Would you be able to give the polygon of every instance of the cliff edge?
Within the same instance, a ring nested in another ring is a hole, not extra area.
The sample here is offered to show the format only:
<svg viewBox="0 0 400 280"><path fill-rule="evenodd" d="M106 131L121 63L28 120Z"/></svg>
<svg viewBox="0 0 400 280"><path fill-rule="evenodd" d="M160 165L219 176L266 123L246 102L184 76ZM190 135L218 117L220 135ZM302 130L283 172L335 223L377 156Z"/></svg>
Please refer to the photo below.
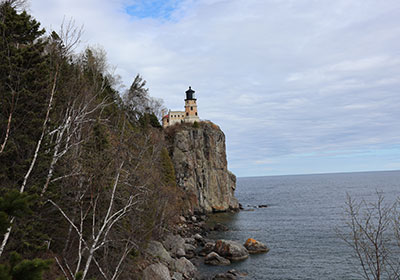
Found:
<svg viewBox="0 0 400 280"><path fill-rule="evenodd" d="M239 204L237 200L234 196L234 191L236 187L236 176L227 169L225 138L223 131L216 125L210 122L200 122L202 123L192 125L187 124L177 125L168 129L167 133L170 146L170 152L172 161L174 165L177 184L186 194L188 199L186 201L187 205L191 211L208 212L216 212L239 209Z"/></svg>

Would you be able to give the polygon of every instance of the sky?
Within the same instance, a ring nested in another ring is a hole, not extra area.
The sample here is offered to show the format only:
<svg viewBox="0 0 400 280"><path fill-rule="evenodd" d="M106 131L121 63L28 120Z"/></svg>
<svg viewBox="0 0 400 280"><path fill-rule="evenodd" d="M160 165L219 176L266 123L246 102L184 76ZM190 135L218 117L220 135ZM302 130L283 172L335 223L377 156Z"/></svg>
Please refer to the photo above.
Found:
<svg viewBox="0 0 400 280"><path fill-rule="evenodd" d="M229 169L238 176L256 176L388 170L400 170L400 1L396 0L300 0L44 0L30 0L29 11L48 30L59 30L63 21L73 19L76 26L83 26L81 48L88 46L104 48L115 75L120 75L125 86L129 87L138 72L146 81L151 96L163 99L166 107L173 110L183 110L185 93L189 85L195 90L200 118L218 124L225 133Z"/></svg>

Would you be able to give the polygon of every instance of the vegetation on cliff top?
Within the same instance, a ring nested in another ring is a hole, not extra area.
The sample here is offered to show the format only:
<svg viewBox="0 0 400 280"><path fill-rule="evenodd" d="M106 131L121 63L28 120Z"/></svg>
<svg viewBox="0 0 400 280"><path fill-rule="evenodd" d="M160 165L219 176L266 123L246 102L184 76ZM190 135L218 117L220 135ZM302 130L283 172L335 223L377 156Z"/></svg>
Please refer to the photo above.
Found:
<svg viewBox="0 0 400 280"><path fill-rule="evenodd" d="M44 272L44 279L82 279L94 278L117 279L129 274L132 278L135 262L149 239L160 236L180 210L180 195L174 180L174 170L164 143L164 136L156 116L160 114L161 102L150 97L144 81L139 75L135 77L130 88L123 94L117 91L117 79L107 72L107 62L103 51L89 47L84 52L77 54L73 52L81 31L66 23L60 32L45 33L38 22L27 13L18 11L18 1L2 0L0 4L0 193L0 279L29 279L41 279Z"/></svg>

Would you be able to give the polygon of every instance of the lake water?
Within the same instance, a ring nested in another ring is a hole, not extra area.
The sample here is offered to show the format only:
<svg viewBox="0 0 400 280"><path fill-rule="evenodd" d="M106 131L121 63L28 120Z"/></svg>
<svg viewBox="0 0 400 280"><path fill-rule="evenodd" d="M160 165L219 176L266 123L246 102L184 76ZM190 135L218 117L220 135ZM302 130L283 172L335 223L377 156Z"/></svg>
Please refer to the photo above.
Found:
<svg viewBox="0 0 400 280"><path fill-rule="evenodd" d="M201 270L206 270L208 275L214 275L219 272L225 272L232 268L248 273L247 279L268 279L272 280L289 279L363 279L357 274L358 262L353 258L352 252L342 240L338 238L334 228L344 226L344 210L347 192L353 198L376 201L377 191L382 191L387 202L392 201L400 195L400 171L389 171L387 172L371 172L307 175L279 176L238 178L236 196L246 209L254 209L254 211L242 211L236 214L222 214L216 216L212 219L225 224L232 230L227 232L215 233L209 237L236 240L244 243L249 237L254 238L268 245L271 250L268 254L253 255L248 259L228 267L218 267L204 266ZM262 204L267 204L268 208L252 208Z"/></svg>

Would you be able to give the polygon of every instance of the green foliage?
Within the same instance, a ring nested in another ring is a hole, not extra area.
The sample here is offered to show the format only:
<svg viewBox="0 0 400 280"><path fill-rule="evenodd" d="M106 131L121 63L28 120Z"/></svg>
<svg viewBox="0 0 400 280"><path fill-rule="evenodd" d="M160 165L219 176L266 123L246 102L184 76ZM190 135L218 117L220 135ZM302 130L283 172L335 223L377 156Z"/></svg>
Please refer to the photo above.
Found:
<svg viewBox="0 0 400 280"><path fill-rule="evenodd" d="M47 92L51 72L48 56L44 54L45 43L41 37L44 33L44 29L40 29L40 24L25 12L19 13L12 7L11 1L3 1L0 5L0 90L1 94L0 103L0 139L4 139L4 135L10 114L12 118L8 142L6 148L0 156L0 180L4 187L10 188L18 186L27 170L34 151L37 140L40 134L40 128L43 122L48 97ZM35 170L35 175L41 171Z"/></svg>
<svg viewBox="0 0 400 280"><path fill-rule="evenodd" d="M10 259L8 264L0 264L0 280L41 280L43 276L44 271L49 269L50 265L52 264L52 260L45 260L37 258L30 260L22 259L20 255L14 252L10 254Z"/></svg>
<svg viewBox="0 0 400 280"><path fill-rule="evenodd" d="M196 120L193 124L193 128L199 128L200 126L198 122Z"/></svg>
<svg viewBox="0 0 400 280"><path fill-rule="evenodd" d="M83 272L82 271L78 271L80 272L76 273L75 278L77 280L81 280L83 276Z"/></svg>
<svg viewBox="0 0 400 280"><path fill-rule="evenodd" d="M155 114L153 113L145 113L139 117L139 124L140 124L142 128L147 128L149 125L155 128L162 128L162 127Z"/></svg>
<svg viewBox="0 0 400 280"><path fill-rule="evenodd" d="M161 151L161 160L162 176L163 183L167 186L176 186L175 170L172 162L167 149L163 148Z"/></svg>
<svg viewBox="0 0 400 280"><path fill-rule="evenodd" d="M145 81L137 74L131 86L122 99L117 91L112 88L113 80L107 72L107 62L103 51L89 48L81 55L70 55L59 34L52 32L46 39L41 25L25 12L19 13L6 1L1 1L0 9L0 140L4 139L10 115L12 117L10 135L5 149L0 154L0 236L10 227L10 216L16 217L12 226L11 236L4 253L9 262L0 264L0 280L38 280L51 265L50 261L34 258L38 256L53 254L58 256L75 271L79 238L59 209L48 201L54 201L75 224L82 222L82 238L88 243L93 242L92 223L96 231L104 220L111 199L113 199L112 213L125 208L130 199L134 199L126 213L107 230L107 240L96 252L96 260L107 274L112 274L127 243L131 252L121 267L121 279L129 278L129 269L123 270L142 257L141 251L145 243L158 232L162 233L172 217L176 217L179 193L175 180L174 168L165 145L163 132L156 116L161 103L149 96ZM47 111L52 84L56 76L56 89L43 141L23 194L18 192L34 156ZM102 277L92 262L87 275L78 272L76 279ZM59 147L57 160L54 164L58 137L67 119L73 124L64 131ZM87 251L83 251L83 259L77 271L82 270L87 258ZM117 170L119 177L115 194L111 192L117 177ZM60 273L48 279L56 279L62 273L55 268L50 273ZM39 196L45 182L49 183L46 192Z"/></svg>
<svg viewBox="0 0 400 280"><path fill-rule="evenodd" d="M24 193L22 194L15 190L10 190L5 193L0 199L0 235L3 235L7 230L10 225L10 217L13 216L18 217L22 217L27 214L31 213L30 206L33 197L28 195Z"/></svg>

